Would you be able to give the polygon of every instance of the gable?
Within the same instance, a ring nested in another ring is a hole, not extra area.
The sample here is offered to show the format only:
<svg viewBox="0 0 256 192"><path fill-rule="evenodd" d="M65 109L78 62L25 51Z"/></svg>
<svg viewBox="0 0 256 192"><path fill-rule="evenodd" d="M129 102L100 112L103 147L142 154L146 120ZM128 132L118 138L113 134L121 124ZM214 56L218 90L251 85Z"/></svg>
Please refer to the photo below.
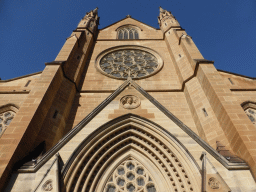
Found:
<svg viewBox="0 0 256 192"><path fill-rule="evenodd" d="M138 29L139 35L139 39L163 39L163 34L160 30L143 23L137 20L130 17L127 17L123 19L100 30L98 35L98 39L96 40L113 39L117 39L117 32L118 28L123 27L121 26L126 26L131 25L129 26L134 26Z"/></svg>

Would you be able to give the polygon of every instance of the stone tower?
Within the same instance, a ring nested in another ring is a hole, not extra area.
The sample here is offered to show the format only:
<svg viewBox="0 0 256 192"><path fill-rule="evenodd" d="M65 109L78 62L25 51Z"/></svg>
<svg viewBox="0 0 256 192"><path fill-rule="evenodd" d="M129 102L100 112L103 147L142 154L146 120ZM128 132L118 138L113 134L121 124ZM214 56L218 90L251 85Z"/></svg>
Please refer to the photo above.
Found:
<svg viewBox="0 0 256 192"><path fill-rule="evenodd" d="M214 62L204 59L191 38L180 25L172 13L160 7L158 20L160 28L159 30L129 16L102 29L98 29L99 20L97 8L87 13L67 40L54 61L45 64L45 69L41 72L8 80L0 80L0 132L0 190L16 192L33 191L79 192L81 191L132 192L197 191L219 191L223 192L234 191L254 191L256 187L255 181L256 173L256 129L255 125L256 117L255 82L253 78L218 70L214 66Z"/></svg>

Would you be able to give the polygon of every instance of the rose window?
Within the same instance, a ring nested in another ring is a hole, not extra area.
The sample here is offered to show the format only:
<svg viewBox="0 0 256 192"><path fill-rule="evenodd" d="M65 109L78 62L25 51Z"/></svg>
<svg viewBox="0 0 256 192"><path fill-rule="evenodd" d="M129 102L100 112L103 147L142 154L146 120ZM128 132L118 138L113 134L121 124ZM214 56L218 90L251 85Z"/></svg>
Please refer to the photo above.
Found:
<svg viewBox="0 0 256 192"><path fill-rule="evenodd" d="M109 53L103 56L100 60L98 67L102 73L103 73L108 76L115 78L122 79L126 79L129 77L136 79L147 77L157 72L162 66L162 64L157 57L150 53L143 50L133 49L128 49L124 50L117 50Z"/></svg>
<svg viewBox="0 0 256 192"><path fill-rule="evenodd" d="M119 165L109 179L105 187L105 188L104 192L157 192L156 187L151 177L146 169L139 163L135 160L134 159L130 159L123 162L123 163Z"/></svg>
<svg viewBox="0 0 256 192"><path fill-rule="evenodd" d="M5 112L0 114L0 135L2 135L4 131L8 126L11 122L14 117L15 113L12 111L7 111Z"/></svg>

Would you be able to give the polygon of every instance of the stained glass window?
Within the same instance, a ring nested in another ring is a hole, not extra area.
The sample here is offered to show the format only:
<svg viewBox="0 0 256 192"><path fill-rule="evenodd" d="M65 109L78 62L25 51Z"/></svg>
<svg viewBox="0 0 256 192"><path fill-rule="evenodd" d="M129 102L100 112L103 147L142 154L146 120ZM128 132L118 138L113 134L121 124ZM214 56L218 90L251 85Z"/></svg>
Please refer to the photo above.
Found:
<svg viewBox="0 0 256 192"><path fill-rule="evenodd" d="M139 36L137 31L135 31L135 39L139 39Z"/></svg>
<svg viewBox="0 0 256 192"><path fill-rule="evenodd" d="M0 114L0 135L2 135L5 130L11 122L15 115L16 114L12 111L8 111L4 112Z"/></svg>
<svg viewBox="0 0 256 192"><path fill-rule="evenodd" d="M139 39L139 35L137 30L133 28L129 27L127 27L120 29L118 32L118 39Z"/></svg>
<svg viewBox="0 0 256 192"><path fill-rule="evenodd" d="M118 39L123 39L123 31L120 31L118 37Z"/></svg>
<svg viewBox="0 0 256 192"><path fill-rule="evenodd" d="M128 31L124 31L124 39L128 39Z"/></svg>
<svg viewBox="0 0 256 192"><path fill-rule="evenodd" d="M129 39L134 39L133 36L133 31L129 31Z"/></svg>
<svg viewBox="0 0 256 192"><path fill-rule="evenodd" d="M133 78L133 79L146 77L157 71L161 67L158 63L157 58L152 54L142 50L130 49L126 49L128 50L119 50L111 52L102 57L102 58L99 63L99 67L101 71L108 75L116 78L125 79L129 77Z"/></svg>
<svg viewBox="0 0 256 192"><path fill-rule="evenodd" d="M252 123L256 125L256 110L253 108L247 108L245 111L245 112L251 121Z"/></svg>

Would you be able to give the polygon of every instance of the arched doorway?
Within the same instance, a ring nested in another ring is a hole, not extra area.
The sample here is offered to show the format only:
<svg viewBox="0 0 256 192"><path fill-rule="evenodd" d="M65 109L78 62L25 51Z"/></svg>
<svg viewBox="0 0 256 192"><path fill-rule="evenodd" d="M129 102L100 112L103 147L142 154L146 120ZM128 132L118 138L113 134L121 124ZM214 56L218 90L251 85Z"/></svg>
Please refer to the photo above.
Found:
<svg viewBox="0 0 256 192"><path fill-rule="evenodd" d="M91 192L98 191L102 192L127 191L131 192L142 191L152 192L157 191L161 192L168 191L200 191L201 177L198 166L193 158L183 145L170 133L158 125L144 118L132 114L128 114L117 118L103 125L96 130L82 142L74 152L64 167L62 174L64 178L64 183L67 192L75 191ZM143 169L145 174L141 176L136 172L139 167ZM118 174L118 168L124 167L123 174ZM144 179L144 185L140 184L138 180L140 178ZM126 166L130 163L135 167L131 169ZM119 186L117 179L124 179ZM133 174L134 177L130 179L127 174Z"/></svg>

